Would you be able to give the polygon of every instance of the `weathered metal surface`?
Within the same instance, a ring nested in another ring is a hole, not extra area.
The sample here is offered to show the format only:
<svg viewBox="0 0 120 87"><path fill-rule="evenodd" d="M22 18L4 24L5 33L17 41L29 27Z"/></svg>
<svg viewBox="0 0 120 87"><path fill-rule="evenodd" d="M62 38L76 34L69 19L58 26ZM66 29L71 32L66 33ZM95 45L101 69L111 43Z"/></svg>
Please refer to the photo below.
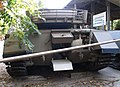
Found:
<svg viewBox="0 0 120 87"><path fill-rule="evenodd" d="M52 37L52 43L56 44L59 43L57 44L64 43L71 43L73 40L73 36L70 31L55 31L51 33Z"/></svg>
<svg viewBox="0 0 120 87"><path fill-rule="evenodd" d="M115 42L111 43L98 46L101 48L94 48L97 49L101 49L102 51L102 53L119 53L119 48ZM113 40L112 36L108 33L110 32L98 31L100 32L95 31L97 32L93 32L94 36L94 37L97 41L98 42L106 41L111 40Z"/></svg>
<svg viewBox="0 0 120 87"><path fill-rule="evenodd" d="M40 9L41 13L41 16L45 18L46 19L46 23L62 22L65 22L68 23L66 22L71 23L87 23L87 17L88 11L86 10L72 9Z"/></svg>
<svg viewBox="0 0 120 87"><path fill-rule="evenodd" d="M66 59L67 60L63 59L65 60L52 60L53 68L54 71L60 71L69 70L73 70L72 62Z"/></svg>
<svg viewBox="0 0 120 87"><path fill-rule="evenodd" d="M120 31L119 30L116 30L112 31L108 31L114 40L115 39L119 39L120 37ZM120 49L120 42L116 42L117 45Z"/></svg>

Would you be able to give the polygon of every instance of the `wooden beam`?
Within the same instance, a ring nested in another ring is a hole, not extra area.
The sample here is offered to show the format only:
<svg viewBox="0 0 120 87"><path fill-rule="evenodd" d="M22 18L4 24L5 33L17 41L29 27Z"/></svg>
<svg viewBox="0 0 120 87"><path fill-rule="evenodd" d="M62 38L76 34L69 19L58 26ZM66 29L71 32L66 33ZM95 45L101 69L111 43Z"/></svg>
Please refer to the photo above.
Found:
<svg viewBox="0 0 120 87"><path fill-rule="evenodd" d="M110 2L120 7L120 0L107 0Z"/></svg>

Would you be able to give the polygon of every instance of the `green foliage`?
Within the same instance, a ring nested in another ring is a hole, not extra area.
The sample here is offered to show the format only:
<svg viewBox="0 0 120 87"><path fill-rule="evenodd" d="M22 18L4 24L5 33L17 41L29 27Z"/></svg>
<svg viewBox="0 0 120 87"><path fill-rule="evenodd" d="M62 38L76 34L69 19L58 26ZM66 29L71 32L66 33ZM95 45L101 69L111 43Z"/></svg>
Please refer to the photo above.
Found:
<svg viewBox="0 0 120 87"><path fill-rule="evenodd" d="M3 1L4 4L2 5L4 5L3 10L0 11L0 36L3 35L7 34L7 33L11 32L15 33L13 35L18 38L19 41L20 39L20 43L22 40L23 44L25 44L31 51L33 47L33 46L31 42L28 39L29 34L30 34L34 31L35 31L39 34L41 33L39 32L37 27L25 13L27 11L29 11L30 15L32 16L36 15L34 13L34 11L38 9L38 5L34 2L36 0L6 0L8 1ZM37 16L41 17L38 15L37 15Z"/></svg>
<svg viewBox="0 0 120 87"><path fill-rule="evenodd" d="M117 24L116 22L115 30L120 30L120 20L118 20Z"/></svg>

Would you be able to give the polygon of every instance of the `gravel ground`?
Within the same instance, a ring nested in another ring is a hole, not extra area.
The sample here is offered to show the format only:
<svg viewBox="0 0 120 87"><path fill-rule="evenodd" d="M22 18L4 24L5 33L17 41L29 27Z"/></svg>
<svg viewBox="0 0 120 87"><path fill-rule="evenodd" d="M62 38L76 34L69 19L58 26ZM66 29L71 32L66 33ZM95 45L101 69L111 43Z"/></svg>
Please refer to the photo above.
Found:
<svg viewBox="0 0 120 87"><path fill-rule="evenodd" d="M71 74L71 78L68 77L68 75L64 74L61 73L50 76L46 78L42 76L28 76L23 78L23 77L18 79L14 79L10 77L7 73L5 67L7 67L3 64L0 64L0 87L120 87L120 71L113 69L109 67L106 68L101 70L98 72L85 72L73 73Z"/></svg>

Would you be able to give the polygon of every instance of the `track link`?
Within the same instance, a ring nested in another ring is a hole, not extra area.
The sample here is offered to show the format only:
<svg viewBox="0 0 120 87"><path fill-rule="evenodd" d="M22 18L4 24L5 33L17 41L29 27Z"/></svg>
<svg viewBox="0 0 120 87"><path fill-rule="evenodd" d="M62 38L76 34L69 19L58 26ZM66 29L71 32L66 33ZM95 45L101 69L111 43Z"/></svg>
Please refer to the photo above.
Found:
<svg viewBox="0 0 120 87"><path fill-rule="evenodd" d="M29 75L27 74L27 70L26 65L24 61L19 61L21 62L12 62L7 66L9 67L6 67L8 74L13 77L17 77Z"/></svg>

